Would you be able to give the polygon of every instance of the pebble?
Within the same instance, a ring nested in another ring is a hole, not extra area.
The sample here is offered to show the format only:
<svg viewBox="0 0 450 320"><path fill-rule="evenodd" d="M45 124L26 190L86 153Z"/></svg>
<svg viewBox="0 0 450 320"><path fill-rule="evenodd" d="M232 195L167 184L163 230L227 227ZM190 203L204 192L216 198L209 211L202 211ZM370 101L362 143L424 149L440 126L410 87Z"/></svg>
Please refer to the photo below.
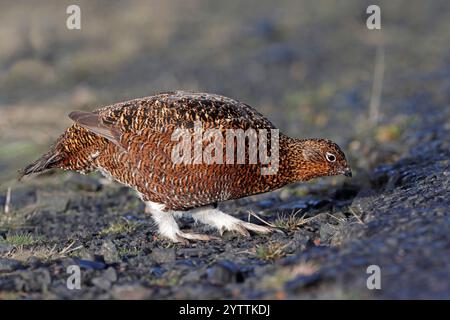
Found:
<svg viewBox="0 0 450 320"><path fill-rule="evenodd" d="M100 254L103 256L104 260L107 264L111 264L116 263L120 261L120 259L117 248L114 243L110 240L107 240L103 242L103 243L100 250Z"/></svg>
<svg viewBox="0 0 450 320"><path fill-rule="evenodd" d="M147 299L152 296L151 295L153 291L140 285L123 285L119 286L114 286L112 289L112 295L114 299L123 300L140 300Z"/></svg>
<svg viewBox="0 0 450 320"><path fill-rule="evenodd" d="M93 270L101 270L106 268L106 266L104 263L97 261L93 261L81 259L74 259L75 264L81 267L81 268Z"/></svg>
<svg viewBox="0 0 450 320"><path fill-rule="evenodd" d="M165 249L161 248L154 248L151 253L150 256L151 260L159 264L168 263L172 262L176 260L176 253L174 248Z"/></svg>
<svg viewBox="0 0 450 320"><path fill-rule="evenodd" d="M92 284L99 288L103 290L108 290L111 288L112 284L113 283L117 281L117 274L114 268L110 267L105 271L98 277L96 277L91 280Z"/></svg>
<svg viewBox="0 0 450 320"><path fill-rule="evenodd" d="M14 247L11 245L7 243L0 243L0 254L5 254L11 251Z"/></svg>
<svg viewBox="0 0 450 320"><path fill-rule="evenodd" d="M231 283L236 283L244 281L244 277L238 266L234 263L228 260L222 260L213 265L212 267L207 270L207 276L208 280L211 284L220 285L225 285Z"/></svg>
<svg viewBox="0 0 450 320"><path fill-rule="evenodd" d="M10 272L14 271L23 267L22 263L19 261L12 259L4 258L0 258L0 273L5 272Z"/></svg>

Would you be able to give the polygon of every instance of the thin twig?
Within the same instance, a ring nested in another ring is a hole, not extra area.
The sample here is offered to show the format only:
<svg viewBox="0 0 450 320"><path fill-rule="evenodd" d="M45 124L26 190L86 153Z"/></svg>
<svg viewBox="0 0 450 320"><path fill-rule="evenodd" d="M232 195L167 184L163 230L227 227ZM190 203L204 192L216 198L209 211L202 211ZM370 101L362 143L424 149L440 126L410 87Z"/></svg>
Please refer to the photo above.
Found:
<svg viewBox="0 0 450 320"><path fill-rule="evenodd" d="M361 218L355 213L351 207L349 207L349 212L353 214L351 215L354 215L358 221L360 223L364 225L365 224Z"/></svg>
<svg viewBox="0 0 450 320"><path fill-rule="evenodd" d="M57 244L54 244L54 245L50 251L49 254L52 255L55 251Z"/></svg>
<svg viewBox="0 0 450 320"><path fill-rule="evenodd" d="M346 221L343 219L338 218L331 214L327 212L325 212L327 215L337 220L338 222L343 223Z"/></svg>
<svg viewBox="0 0 450 320"><path fill-rule="evenodd" d="M249 216L253 216L254 217L263 223L273 228L277 228L276 227L275 225L268 222L259 217L257 214L250 210L248 212Z"/></svg>
<svg viewBox="0 0 450 320"><path fill-rule="evenodd" d="M273 224L268 222L261 218L255 213L253 211L249 210L248 212L249 216L249 222L250 220L250 216L256 217L255 218L270 227L275 231L279 233L284 234L284 232L278 228Z"/></svg>
<svg viewBox="0 0 450 320"><path fill-rule="evenodd" d="M75 241L72 242L60 252L60 255L63 255L74 251L82 248L83 246L81 245L72 249L71 248L75 243Z"/></svg>
<svg viewBox="0 0 450 320"><path fill-rule="evenodd" d="M4 213L7 214L10 212L11 193L11 187L8 187L6 195L6 198L4 208Z"/></svg>
<svg viewBox="0 0 450 320"><path fill-rule="evenodd" d="M319 214L316 215L306 219L303 219L304 222L301 224L303 225L309 222L310 221L315 219L321 215Z"/></svg>

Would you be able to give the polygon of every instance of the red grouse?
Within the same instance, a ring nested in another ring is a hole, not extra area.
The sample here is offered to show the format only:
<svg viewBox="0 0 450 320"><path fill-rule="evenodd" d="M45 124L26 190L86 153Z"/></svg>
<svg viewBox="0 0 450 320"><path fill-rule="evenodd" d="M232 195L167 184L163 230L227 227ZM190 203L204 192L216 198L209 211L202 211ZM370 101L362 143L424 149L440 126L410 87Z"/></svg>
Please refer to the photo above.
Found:
<svg viewBox="0 0 450 320"><path fill-rule="evenodd" d="M72 111L69 116L75 123L65 131L47 153L21 171L23 176L53 168L57 168L85 173L97 170L109 177L134 189L145 203L147 212L151 214L161 235L175 242L186 242L190 240L208 240L213 238L207 235L184 232L180 230L174 218L182 214L189 214L197 221L218 229L221 234L225 231L235 231L247 236L250 230L257 233L270 233L270 228L242 221L219 210L216 203L274 190L293 182L304 181L317 177L343 174L351 177L345 156L337 144L327 139L295 139L278 132L275 126L265 117L247 104L220 95L177 91L119 103L101 108L93 112Z"/></svg>

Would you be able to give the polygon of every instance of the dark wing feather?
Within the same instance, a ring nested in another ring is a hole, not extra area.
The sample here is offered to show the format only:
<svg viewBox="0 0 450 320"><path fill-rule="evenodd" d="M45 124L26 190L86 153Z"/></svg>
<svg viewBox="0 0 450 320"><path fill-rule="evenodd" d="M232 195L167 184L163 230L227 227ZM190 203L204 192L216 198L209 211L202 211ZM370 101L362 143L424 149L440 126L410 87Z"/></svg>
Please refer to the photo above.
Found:
<svg viewBox="0 0 450 320"><path fill-rule="evenodd" d="M74 111L69 114L69 118L79 125L88 130L108 140L121 147L123 147L120 142L120 132L115 128L111 126L107 126L104 124L100 115L95 113L90 112L78 111Z"/></svg>

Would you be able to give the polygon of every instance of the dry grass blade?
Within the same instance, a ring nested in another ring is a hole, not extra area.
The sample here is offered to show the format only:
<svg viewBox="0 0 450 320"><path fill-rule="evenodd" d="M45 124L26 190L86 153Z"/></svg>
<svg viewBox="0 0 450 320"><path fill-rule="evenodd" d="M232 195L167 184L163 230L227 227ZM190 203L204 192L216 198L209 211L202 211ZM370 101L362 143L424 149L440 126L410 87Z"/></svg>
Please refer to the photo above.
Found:
<svg viewBox="0 0 450 320"><path fill-rule="evenodd" d="M339 218L338 218L335 216L327 212L325 212L325 214L336 220L340 223L345 223L345 219Z"/></svg>
<svg viewBox="0 0 450 320"><path fill-rule="evenodd" d="M59 252L56 250L57 244L55 244L50 248L40 245L30 248L24 245L15 246L11 251L7 253L7 257L21 261L27 261L31 257L35 257L42 260L46 261L50 261L56 259L60 259L65 257L71 252L81 249L84 246L79 246L72 248L75 243L75 240Z"/></svg>
<svg viewBox="0 0 450 320"><path fill-rule="evenodd" d="M358 221L359 223L364 225L365 224L361 218L355 213L351 207L349 207L349 212L352 213L353 217L354 215L355 217Z"/></svg>
<svg viewBox="0 0 450 320"><path fill-rule="evenodd" d="M4 212L5 214L9 214L10 210L11 194L11 187L8 187L6 195L6 198L4 208Z"/></svg>
<svg viewBox="0 0 450 320"><path fill-rule="evenodd" d="M248 222L250 222L250 217L252 216L258 220L271 228L275 231L279 233L285 234L284 233L284 232L278 228L275 224L270 223L266 221L260 217L254 212L250 210L248 212Z"/></svg>
<svg viewBox="0 0 450 320"><path fill-rule="evenodd" d="M66 254L80 249L84 247L81 245L72 249L71 248L75 243L75 241L72 242L59 253L60 255L64 255Z"/></svg>
<svg viewBox="0 0 450 320"><path fill-rule="evenodd" d="M261 222L273 228L277 228L276 227L275 225L270 223L266 221L260 217L255 213L253 211L249 210L248 213L249 214L248 218L248 222L250 222L250 216L252 216Z"/></svg>
<svg viewBox="0 0 450 320"><path fill-rule="evenodd" d="M256 249L256 253L257 257L263 260L276 260L285 256L286 254L285 250L288 245L280 243L274 242L273 243L269 243L267 246L263 245L257 247Z"/></svg>
<svg viewBox="0 0 450 320"><path fill-rule="evenodd" d="M307 212L306 212L300 217L298 217L298 213L299 213L303 210L299 210L294 213L295 214L279 216L275 222L275 225L279 228L292 231L297 230L302 226L309 222L310 221L316 218L317 216L310 217L305 219Z"/></svg>

